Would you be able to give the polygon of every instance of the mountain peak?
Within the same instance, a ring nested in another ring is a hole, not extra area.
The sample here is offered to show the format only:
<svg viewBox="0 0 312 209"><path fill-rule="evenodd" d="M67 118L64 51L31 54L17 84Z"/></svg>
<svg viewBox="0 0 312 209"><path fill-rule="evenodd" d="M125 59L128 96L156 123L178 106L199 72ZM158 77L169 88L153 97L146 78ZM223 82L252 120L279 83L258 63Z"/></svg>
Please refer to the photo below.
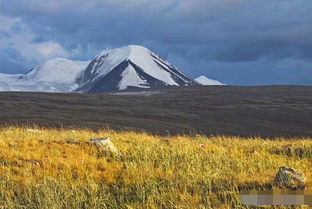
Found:
<svg viewBox="0 0 312 209"><path fill-rule="evenodd" d="M143 51L141 50L146 51L151 51L149 49L143 46L139 45L127 45L129 46L125 46L125 48L130 48L130 50L140 50Z"/></svg>
<svg viewBox="0 0 312 209"><path fill-rule="evenodd" d="M216 80L211 79L203 75L195 79L195 81L202 85L226 85Z"/></svg>
<svg viewBox="0 0 312 209"><path fill-rule="evenodd" d="M143 55L145 56L151 53L151 51L147 49L148 48L138 45L130 45L126 46L113 49L106 49L101 51L96 57L109 56L107 55L114 56L115 59L124 60L130 60L138 56L142 56Z"/></svg>
<svg viewBox="0 0 312 209"><path fill-rule="evenodd" d="M118 90L125 89L129 87L148 88L155 86L176 86L199 85L167 61L163 59L157 54L142 46L136 45L130 45L123 47L109 50L105 50L99 53L91 62L84 73L79 80L81 87L78 91L91 91ZM94 85L96 81L102 83ZM107 86L111 81L114 84Z"/></svg>

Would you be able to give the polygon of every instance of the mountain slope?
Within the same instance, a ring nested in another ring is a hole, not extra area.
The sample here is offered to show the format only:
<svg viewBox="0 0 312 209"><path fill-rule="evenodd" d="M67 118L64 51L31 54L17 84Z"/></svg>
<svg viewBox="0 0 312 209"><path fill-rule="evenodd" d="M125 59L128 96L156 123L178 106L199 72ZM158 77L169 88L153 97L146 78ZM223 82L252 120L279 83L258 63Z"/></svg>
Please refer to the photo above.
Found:
<svg viewBox="0 0 312 209"><path fill-rule="evenodd" d="M91 62L78 81L81 86L76 91L94 93L99 92L117 90L121 90L129 88L148 88L162 86L180 86L199 85L182 72L168 62L164 60L158 55L141 46L130 45L128 46L111 50L105 50L98 54Z"/></svg>
<svg viewBox="0 0 312 209"><path fill-rule="evenodd" d="M211 79L206 77L207 76L199 76L199 77L195 79L195 81L202 85L224 85L226 85L216 80Z"/></svg>
<svg viewBox="0 0 312 209"><path fill-rule="evenodd" d="M31 91L54 92L70 92L74 90L78 87L77 79L86 67L89 62L78 61L74 61L63 58L55 58L44 63L34 68L26 74L17 74L13 75L7 74L0 74L0 91Z"/></svg>
<svg viewBox="0 0 312 209"><path fill-rule="evenodd" d="M70 84L75 83L75 82L80 75L85 69L89 62L77 61L73 61L68 59L62 58L56 58L43 63L43 64L36 67L32 70L24 75L22 79L24 80L28 80L45 82L66 83Z"/></svg>
<svg viewBox="0 0 312 209"><path fill-rule="evenodd" d="M10 91L12 90L11 85L17 81L22 75L23 74L8 74L0 73L0 91Z"/></svg>

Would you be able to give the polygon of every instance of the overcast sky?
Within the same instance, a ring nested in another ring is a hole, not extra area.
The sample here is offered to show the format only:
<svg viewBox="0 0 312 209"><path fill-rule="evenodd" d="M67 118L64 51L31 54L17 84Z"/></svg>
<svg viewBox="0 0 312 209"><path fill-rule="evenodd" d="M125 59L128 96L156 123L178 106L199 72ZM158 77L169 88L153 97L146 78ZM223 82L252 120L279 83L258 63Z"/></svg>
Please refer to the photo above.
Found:
<svg viewBox="0 0 312 209"><path fill-rule="evenodd" d="M312 0L164 0L160 1L150 0L0 0L0 72L11 73L21 73L27 71L37 64L55 57L64 57L74 59L88 60L105 48L112 48L132 44L142 45L159 54L193 77L204 75L228 84L243 85L284 84L297 84L312 85Z"/></svg>

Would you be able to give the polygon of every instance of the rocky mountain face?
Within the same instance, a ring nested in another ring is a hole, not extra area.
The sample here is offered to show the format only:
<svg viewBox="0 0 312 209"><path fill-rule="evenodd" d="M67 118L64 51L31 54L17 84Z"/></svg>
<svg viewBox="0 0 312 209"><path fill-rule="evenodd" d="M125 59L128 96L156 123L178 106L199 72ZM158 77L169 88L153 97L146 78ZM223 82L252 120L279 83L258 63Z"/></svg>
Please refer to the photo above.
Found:
<svg viewBox="0 0 312 209"><path fill-rule="evenodd" d="M181 71L168 62L163 59L158 55L141 46L134 46L132 45L99 53L90 63L79 79L78 82L80 86L77 90L83 92L92 92L90 93L117 90L122 90L130 88L147 88L163 86L181 86L198 85L197 83Z"/></svg>

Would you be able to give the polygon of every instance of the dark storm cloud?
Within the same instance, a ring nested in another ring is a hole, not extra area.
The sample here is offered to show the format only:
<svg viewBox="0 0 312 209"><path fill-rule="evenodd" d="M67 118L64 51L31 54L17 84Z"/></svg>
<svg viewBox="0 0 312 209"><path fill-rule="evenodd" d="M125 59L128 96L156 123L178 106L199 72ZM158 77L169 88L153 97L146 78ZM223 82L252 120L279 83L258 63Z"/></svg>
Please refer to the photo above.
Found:
<svg viewBox="0 0 312 209"><path fill-rule="evenodd" d="M91 0L87 1L77 0L0 0L0 14L20 18L31 30L34 34L34 44L53 40L59 43L66 49L75 51L74 58L88 58L103 48L120 46L128 44L141 44L159 53L192 75L206 74L227 83L247 83L251 81L250 77L277 75L266 79L268 84L273 77L272 83L291 82L295 80L285 74L298 72L295 77L306 79L306 74L310 75L310 64L312 53L312 4L310 0L180 0L155 1L149 0ZM280 67L283 63L287 63L294 68L301 67L297 71L289 69L289 67ZM264 80L254 78L252 83L260 83ZM233 79L239 73L241 79ZM300 82L300 78L295 78L296 82ZM312 84L312 80L303 82ZM260 62L264 67L259 66ZM278 62L280 66L276 66Z"/></svg>

